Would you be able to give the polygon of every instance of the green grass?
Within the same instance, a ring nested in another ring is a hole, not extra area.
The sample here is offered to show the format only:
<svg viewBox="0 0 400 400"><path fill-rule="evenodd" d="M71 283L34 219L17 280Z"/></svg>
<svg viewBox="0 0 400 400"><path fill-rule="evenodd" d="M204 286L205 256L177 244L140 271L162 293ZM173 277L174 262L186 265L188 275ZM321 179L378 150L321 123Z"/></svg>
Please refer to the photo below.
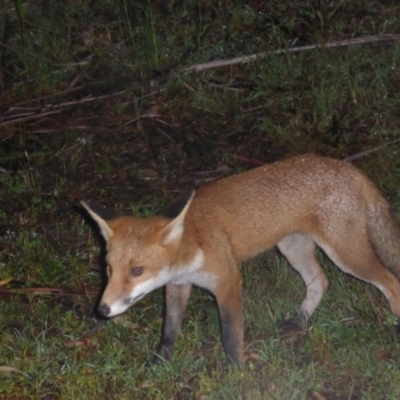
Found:
<svg viewBox="0 0 400 400"><path fill-rule="evenodd" d="M377 289L340 272L321 254L322 262L330 281L330 289L306 330L281 337L276 324L294 313L306 293L301 279L274 250L241 266L244 289L246 354L249 359L243 369L226 368L220 338L217 309L210 295L200 290L193 291L172 364L147 367L146 362L158 344L162 320L163 290L152 293L130 310L122 322L109 322L89 337L85 337L96 323L92 313L102 284L98 245L89 227L73 209L80 200L97 201L126 213L148 216L187 190L226 175L290 155L308 152L343 158L399 138L400 128L400 51L398 43L353 46L274 55L255 62L193 74L181 73L192 64L290 47L370 35L400 32L398 1L332 2L177 2L112 0L105 2L7 2L0 12L0 227L0 399L294 399L400 399L400 351L387 301ZM400 209L398 183L400 169L399 144L393 144L356 162L381 188L398 214Z"/></svg>
<svg viewBox="0 0 400 400"><path fill-rule="evenodd" d="M127 325L109 323L90 339L83 338L94 322L87 311L91 302L89 298L75 299L73 307L45 296L14 296L4 305L3 314L10 317L2 322L2 363L19 370L2 376L2 394L6 397L16 393L22 397L50 396L50 398L150 398L154 399L185 398L268 398L310 398L312 390L336 398L395 398L399 395L398 380L399 347L394 338L393 329L377 318L378 311L387 308L380 294L372 288L354 280L335 278L336 272L328 273L331 279L332 287L309 329L297 335L280 339L275 329L276 319L290 315L304 293L301 282L284 262L270 257L270 265L266 268L262 259L244 267L245 290L247 353L257 357L249 362L243 370L232 369L226 372L223 367L217 315L209 296L196 290L190 304L174 361L167 365L145 367L146 361L156 345L160 330L161 292L153 293L128 313ZM354 318L353 322L348 325L348 318Z"/></svg>

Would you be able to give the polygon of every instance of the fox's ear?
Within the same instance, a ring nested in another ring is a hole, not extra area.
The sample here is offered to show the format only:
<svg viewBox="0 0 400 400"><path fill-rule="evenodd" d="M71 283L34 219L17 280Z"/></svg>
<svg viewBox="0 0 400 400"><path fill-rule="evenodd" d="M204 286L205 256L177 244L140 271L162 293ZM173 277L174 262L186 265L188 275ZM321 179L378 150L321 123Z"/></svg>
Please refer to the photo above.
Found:
<svg viewBox="0 0 400 400"><path fill-rule="evenodd" d="M168 225L163 228L161 232L162 242L163 245L166 245L176 240L181 240L184 230L184 223L186 214L193 199L195 194L195 190L191 194L182 210L177 217L172 220Z"/></svg>
<svg viewBox="0 0 400 400"><path fill-rule="evenodd" d="M80 203L98 225L101 233L107 243L110 239L114 234L114 233L108 223L97 213L83 201L80 202Z"/></svg>

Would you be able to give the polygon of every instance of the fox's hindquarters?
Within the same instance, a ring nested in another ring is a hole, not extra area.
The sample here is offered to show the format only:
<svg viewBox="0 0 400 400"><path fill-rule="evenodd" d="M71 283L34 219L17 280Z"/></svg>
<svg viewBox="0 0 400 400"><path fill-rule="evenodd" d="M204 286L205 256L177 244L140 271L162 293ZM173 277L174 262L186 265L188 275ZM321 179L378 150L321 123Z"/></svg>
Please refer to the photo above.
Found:
<svg viewBox="0 0 400 400"><path fill-rule="evenodd" d="M382 262L396 277L400 282L400 227L397 219L393 216L387 203L387 202L383 200L375 207L368 211L368 233L373 246L379 258Z"/></svg>
<svg viewBox="0 0 400 400"><path fill-rule="evenodd" d="M351 187L348 195L340 197L344 204L357 205L358 208L348 207L356 212L346 212L346 208L337 210L329 204L328 211L318 221L317 226L310 234L300 233L294 233L287 236L278 243L278 247L289 262L300 274L305 284L307 292L299 311L299 316L280 323L280 328L287 329L296 328L305 324L318 306L328 287L328 281L316 258L316 244L320 247L326 254L341 270L376 286L386 297L393 313L399 322L398 328L400 333L400 227L397 220L391 213L387 202L369 179L362 176L362 190Z"/></svg>
<svg viewBox="0 0 400 400"><path fill-rule="evenodd" d="M389 271L382 273L387 282L385 286L381 288L377 285L382 291L388 299L392 311L399 321L398 330L400 333L400 228L398 220L392 215L388 203L383 199L377 205L368 212L368 234L374 250L379 260Z"/></svg>

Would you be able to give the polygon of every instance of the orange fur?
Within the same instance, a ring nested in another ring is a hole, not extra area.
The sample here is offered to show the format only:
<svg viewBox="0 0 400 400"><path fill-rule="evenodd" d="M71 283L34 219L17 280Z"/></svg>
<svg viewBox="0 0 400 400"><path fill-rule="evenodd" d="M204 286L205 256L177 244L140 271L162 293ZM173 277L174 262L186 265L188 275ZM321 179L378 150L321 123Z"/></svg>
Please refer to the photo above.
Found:
<svg viewBox="0 0 400 400"><path fill-rule="evenodd" d="M390 213L388 205L375 185L362 173L350 163L312 155L302 155L264 166L217 181L199 190L189 198L182 210L174 219L157 216L148 218L122 217L107 221L84 203L82 204L97 223L107 243L107 263L109 267L109 280L100 304L99 312L106 316L118 315L155 288L166 285L166 314L158 356L165 358L171 357L191 286L197 285L210 291L215 295L220 313L223 343L228 359L240 364L243 354L243 316L241 296L241 280L237 264L276 245L302 277L307 287L306 297L299 310L299 316L286 322L287 327L303 325L315 310L327 289L328 282L316 258L316 246L320 247L332 260L342 270L378 287L387 298L395 316L400 319L400 228Z"/></svg>

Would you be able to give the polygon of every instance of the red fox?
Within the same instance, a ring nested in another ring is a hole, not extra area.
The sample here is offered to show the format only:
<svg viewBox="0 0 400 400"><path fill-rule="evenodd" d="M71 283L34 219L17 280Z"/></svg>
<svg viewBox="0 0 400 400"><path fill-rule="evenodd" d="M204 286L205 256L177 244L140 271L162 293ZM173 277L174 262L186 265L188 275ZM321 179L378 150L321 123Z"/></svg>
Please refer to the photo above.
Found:
<svg viewBox="0 0 400 400"><path fill-rule="evenodd" d="M288 327L303 326L315 311L328 287L328 281L316 257L316 247L320 247L341 270L376 286L386 297L395 316L400 320L400 227L391 215L388 204L378 189L366 176L350 163L314 155L301 155L267 165L217 181L196 191L164 215L141 218L122 216L109 220L82 201L83 206L98 225L106 242L108 283L97 310L103 317L113 317L124 312L154 289L166 285L166 309L160 344L156 356L167 360L171 358L192 285L207 289L215 296L220 314L222 341L228 361L239 364L243 361L243 319L241 278L237 264L275 245L304 280L306 295L297 316L285 322Z"/></svg>

